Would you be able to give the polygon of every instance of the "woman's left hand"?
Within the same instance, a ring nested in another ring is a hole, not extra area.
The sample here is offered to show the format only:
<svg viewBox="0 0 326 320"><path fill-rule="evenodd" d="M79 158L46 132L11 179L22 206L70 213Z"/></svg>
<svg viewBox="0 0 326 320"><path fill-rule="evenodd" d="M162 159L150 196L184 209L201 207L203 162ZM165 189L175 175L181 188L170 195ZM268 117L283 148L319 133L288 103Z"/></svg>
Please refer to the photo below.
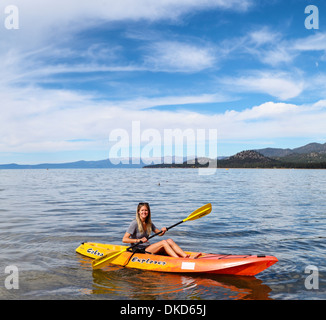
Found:
<svg viewBox="0 0 326 320"><path fill-rule="evenodd" d="M160 236L162 236L166 233L167 229L168 228L164 227L161 229L161 233Z"/></svg>

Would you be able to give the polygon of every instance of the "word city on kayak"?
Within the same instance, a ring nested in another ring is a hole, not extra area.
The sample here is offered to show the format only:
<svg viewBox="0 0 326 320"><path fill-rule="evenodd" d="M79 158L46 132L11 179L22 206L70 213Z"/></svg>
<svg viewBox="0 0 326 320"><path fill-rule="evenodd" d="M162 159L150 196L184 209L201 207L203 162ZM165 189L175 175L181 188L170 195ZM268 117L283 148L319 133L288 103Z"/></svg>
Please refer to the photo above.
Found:
<svg viewBox="0 0 326 320"><path fill-rule="evenodd" d="M87 253L93 254L98 256L100 257L104 256L102 255L105 255L97 250L94 251L94 250L90 248L90 249L87 250Z"/></svg>

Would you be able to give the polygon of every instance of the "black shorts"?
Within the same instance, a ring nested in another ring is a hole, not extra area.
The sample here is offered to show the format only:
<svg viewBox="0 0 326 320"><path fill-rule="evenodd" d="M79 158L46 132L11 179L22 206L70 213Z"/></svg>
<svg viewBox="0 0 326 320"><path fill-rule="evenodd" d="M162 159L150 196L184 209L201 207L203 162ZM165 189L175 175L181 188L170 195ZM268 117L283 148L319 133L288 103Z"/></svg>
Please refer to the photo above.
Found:
<svg viewBox="0 0 326 320"><path fill-rule="evenodd" d="M146 252L146 247L134 246L136 247L129 247L127 250L127 251L135 253L148 253L150 252Z"/></svg>

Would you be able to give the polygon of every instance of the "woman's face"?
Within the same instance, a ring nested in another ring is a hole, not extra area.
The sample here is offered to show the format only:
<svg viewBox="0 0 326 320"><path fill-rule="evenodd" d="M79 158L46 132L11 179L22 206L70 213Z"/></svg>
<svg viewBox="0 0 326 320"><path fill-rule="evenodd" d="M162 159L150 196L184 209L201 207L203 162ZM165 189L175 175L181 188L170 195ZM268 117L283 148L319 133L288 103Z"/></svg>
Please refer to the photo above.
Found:
<svg viewBox="0 0 326 320"><path fill-rule="evenodd" d="M139 211L139 216L142 222L145 222L147 217L149 213L148 208L146 206L142 206Z"/></svg>

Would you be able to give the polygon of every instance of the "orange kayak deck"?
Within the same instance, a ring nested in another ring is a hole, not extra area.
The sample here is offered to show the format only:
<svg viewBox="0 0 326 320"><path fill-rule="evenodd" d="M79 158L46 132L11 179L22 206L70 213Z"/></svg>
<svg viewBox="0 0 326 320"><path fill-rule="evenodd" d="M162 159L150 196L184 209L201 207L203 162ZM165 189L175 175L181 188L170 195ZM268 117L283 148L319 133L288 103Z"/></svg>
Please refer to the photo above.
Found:
<svg viewBox="0 0 326 320"><path fill-rule="evenodd" d="M203 253L197 258L193 258L199 254L198 252L185 252L191 256L188 258L176 258L168 256L151 254L133 253L125 251L110 263L116 265L145 270L164 272L181 273L199 273L222 274L248 276L254 276L276 263L278 260L275 256L255 255L228 255ZM120 251L129 247L125 246L86 242L80 245L75 251L84 256L95 259L114 251Z"/></svg>

